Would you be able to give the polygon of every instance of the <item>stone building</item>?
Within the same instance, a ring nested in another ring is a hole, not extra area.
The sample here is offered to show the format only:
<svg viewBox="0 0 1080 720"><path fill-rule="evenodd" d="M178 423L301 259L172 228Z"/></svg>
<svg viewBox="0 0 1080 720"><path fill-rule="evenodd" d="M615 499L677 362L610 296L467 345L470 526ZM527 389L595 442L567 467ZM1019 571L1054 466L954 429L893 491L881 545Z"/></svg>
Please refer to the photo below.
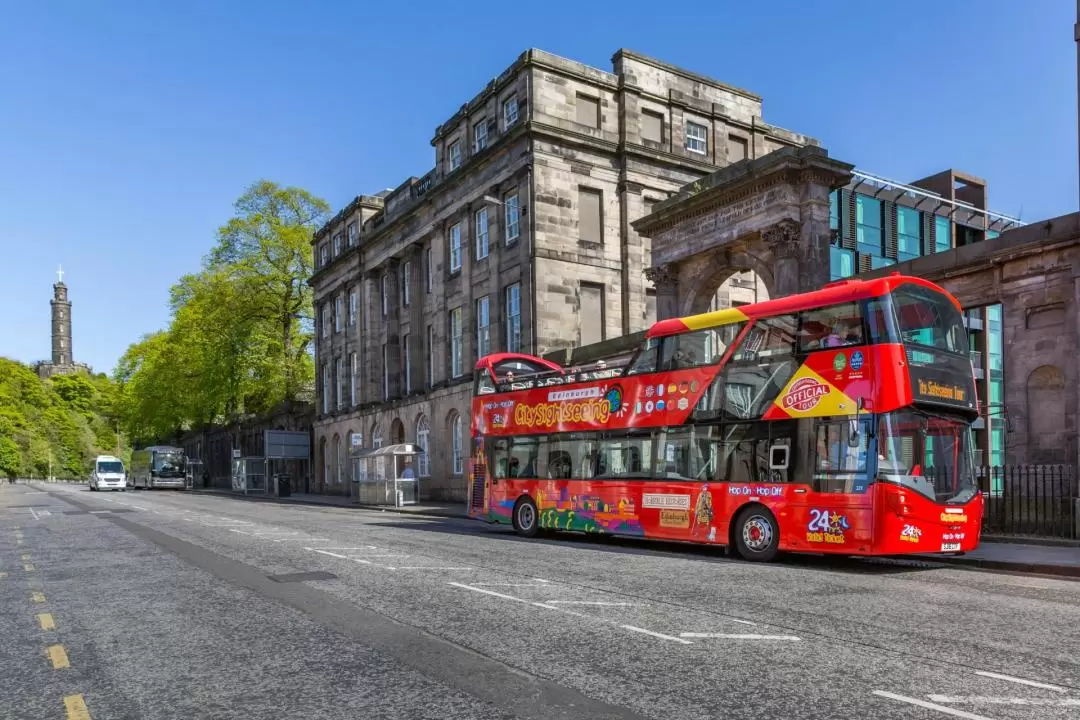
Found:
<svg viewBox="0 0 1080 720"><path fill-rule="evenodd" d="M68 287L62 282L63 270L58 269L58 282L53 285L54 295L51 301L51 362L41 362L35 366L40 377L49 377L54 375L69 374L80 371L90 371L86 364L74 362L72 343L72 321L71 312L72 304L68 296Z"/></svg>
<svg viewBox="0 0 1080 720"><path fill-rule="evenodd" d="M435 167L420 178L412 177L391 191L357 197L313 237L316 271L311 279L316 303L317 414L314 433L316 491L347 494L350 474L349 448L409 441L428 449L418 466L422 497L463 499L473 365L480 355L505 350L542 354L643 330L656 319L656 295L643 271L651 265L651 244L630 225L680 188L720 167L817 141L764 123L760 96L626 50L615 53L611 73L534 49L526 52L434 131ZM717 288L714 301L723 304L764 299L753 273L735 275Z"/></svg>

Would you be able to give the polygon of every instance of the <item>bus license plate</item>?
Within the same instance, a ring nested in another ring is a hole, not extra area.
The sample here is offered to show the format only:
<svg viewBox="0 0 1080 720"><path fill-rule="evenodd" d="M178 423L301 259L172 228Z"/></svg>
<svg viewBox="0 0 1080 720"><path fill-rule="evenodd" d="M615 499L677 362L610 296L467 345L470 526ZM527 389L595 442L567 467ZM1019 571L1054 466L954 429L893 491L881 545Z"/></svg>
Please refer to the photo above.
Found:
<svg viewBox="0 0 1080 720"><path fill-rule="evenodd" d="M959 551L961 546L960 543L941 543L941 551L944 552L955 551Z"/></svg>

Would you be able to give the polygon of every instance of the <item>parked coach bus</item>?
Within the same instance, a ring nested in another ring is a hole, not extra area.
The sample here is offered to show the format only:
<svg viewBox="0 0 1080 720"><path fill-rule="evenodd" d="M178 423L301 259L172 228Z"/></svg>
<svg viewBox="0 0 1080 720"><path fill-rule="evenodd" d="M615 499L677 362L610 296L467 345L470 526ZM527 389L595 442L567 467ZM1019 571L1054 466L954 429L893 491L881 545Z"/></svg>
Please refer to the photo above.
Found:
<svg viewBox="0 0 1080 720"><path fill-rule="evenodd" d="M592 532L733 546L746 560L769 561L780 551L873 555L968 552L978 546L983 500L977 489L970 426L978 414L968 340L959 303L941 288L920 278L895 275L881 279L839 281L818 291L653 324L640 348L620 367L567 368L538 357L500 352L478 360L471 423L470 516L512 526L530 538L542 529Z"/></svg>
<svg viewBox="0 0 1080 720"><path fill-rule="evenodd" d="M173 488L186 489L187 485L186 467L187 461L183 448L165 446L153 446L132 452L129 481L133 489Z"/></svg>

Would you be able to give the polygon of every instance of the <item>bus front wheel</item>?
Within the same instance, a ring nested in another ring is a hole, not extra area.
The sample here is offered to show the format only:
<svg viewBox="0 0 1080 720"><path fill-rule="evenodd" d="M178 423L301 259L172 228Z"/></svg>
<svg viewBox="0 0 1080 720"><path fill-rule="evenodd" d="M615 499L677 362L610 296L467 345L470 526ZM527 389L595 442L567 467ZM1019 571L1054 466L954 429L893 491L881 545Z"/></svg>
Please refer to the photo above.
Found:
<svg viewBox="0 0 1080 720"><path fill-rule="evenodd" d="M735 545L740 555L747 561L768 562L776 558L779 541L779 530L774 515L764 506L751 506L741 512L735 524Z"/></svg>
<svg viewBox="0 0 1080 720"><path fill-rule="evenodd" d="M538 534L539 528L537 507L532 499L528 496L524 496L518 500L514 507L512 519L513 527L518 534L529 538L534 537Z"/></svg>

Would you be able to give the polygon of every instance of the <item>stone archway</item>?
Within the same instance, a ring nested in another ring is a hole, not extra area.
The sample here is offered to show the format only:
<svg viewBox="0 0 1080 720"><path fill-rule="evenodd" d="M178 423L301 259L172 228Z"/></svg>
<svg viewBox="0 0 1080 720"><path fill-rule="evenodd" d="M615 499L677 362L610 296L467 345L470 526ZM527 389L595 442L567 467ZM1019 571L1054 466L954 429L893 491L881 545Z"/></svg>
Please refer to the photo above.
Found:
<svg viewBox="0 0 1080 720"><path fill-rule="evenodd" d="M632 223L637 233L652 238L652 266L644 272L656 288L658 319L684 316L706 311L719 286L732 275L752 270L762 281L771 298L817 289L829 282L829 249L832 235L829 224L829 192L848 183L854 166L829 158L826 150L812 146L777 150L761 158L736 163L683 188L675 196L655 206L652 214Z"/></svg>

